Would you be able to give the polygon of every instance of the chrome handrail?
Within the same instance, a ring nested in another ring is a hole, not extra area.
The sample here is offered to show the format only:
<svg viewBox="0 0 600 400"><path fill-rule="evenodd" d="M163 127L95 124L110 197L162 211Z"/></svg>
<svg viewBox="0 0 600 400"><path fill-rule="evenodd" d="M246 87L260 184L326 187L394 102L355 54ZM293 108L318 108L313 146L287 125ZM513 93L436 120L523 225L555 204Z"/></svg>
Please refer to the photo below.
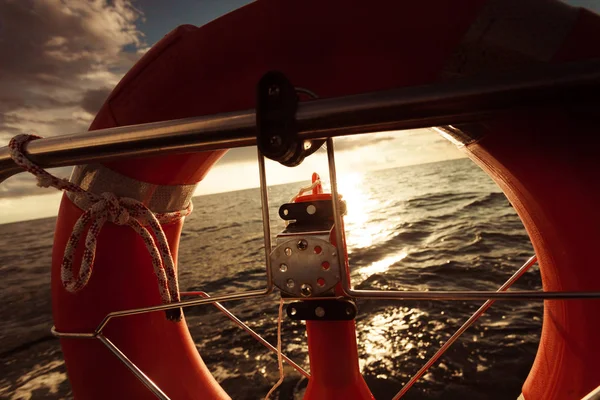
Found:
<svg viewBox="0 0 600 400"><path fill-rule="evenodd" d="M306 140L373 132L419 128L470 122L483 119L495 113L511 109L560 103L595 100L600 89L600 59L582 62L554 65L502 75L460 79L416 87L408 87L336 98L320 99L299 103L296 118L300 139ZM195 152L256 145L256 120L255 109L213 115L82 132L32 141L25 146L28 158L44 168L99 162L104 162L133 157ZM0 182L21 171L13 162L6 147L0 149Z"/></svg>

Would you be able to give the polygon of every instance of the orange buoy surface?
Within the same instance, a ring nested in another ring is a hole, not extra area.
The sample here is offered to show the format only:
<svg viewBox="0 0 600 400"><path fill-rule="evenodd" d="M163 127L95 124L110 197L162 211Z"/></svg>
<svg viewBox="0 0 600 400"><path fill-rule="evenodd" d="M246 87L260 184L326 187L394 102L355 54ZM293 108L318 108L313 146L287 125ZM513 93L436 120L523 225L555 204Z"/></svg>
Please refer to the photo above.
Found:
<svg viewBox="0 0 600 400"><path fill-rule="evenodd" d="M283 1L259 0L200 28L183 25L166 36L139 61L113 91L89 129L97 129L234 111L255 108L255 85L267 71L280 70L297 86L305 87L326 98L408 86L417 86L465 75L488 74L539 64L600 57L600 48L589 41L600 36L600 18L588 12L550 1L484 0L450 1L425 2L371 1L359 2L303 0ZM539 258L545 290L600 290L600 271L596 266L595 244L600 240L600 188L597 183L599 135L587 134L596 131L597 106L586 109L556 108L517 113L482 124L456 127L457 136L466 146L467 153L499 183L523 220ZM60 277L63 252L73 226L83 211L75 199L64 197L60 208L53 252L52 281L53 311L56 329L61 332L92 332L109 312L161 304L148 252L140 238L128 227L107 224L100 232L93 275L83 290L72 294L63 288ZM600 353L596 332L600 331L599 300L546 301L544 325L538 356L523 391L526 399L578 399L600 384L596 366ZM228 398L201 360L184 321L168 321L162 311L111 320L104 333L172 399ZM78 166L75 174L92 171L99 177L88 189L108 188L116 194L137 196L156 213L184 208L195 186L223 154L222 150L116 161L100 166ZM94 340L60 339L74 396L79 399L149 398L155 397L100 343ZM175 259L184 220L162 226ZM357 377L355 389L358 399L365 382ZM320 382L315 380L307 393L318 393ZM311 335L316 341L311 347L322 345L327 338Z"/></svg>

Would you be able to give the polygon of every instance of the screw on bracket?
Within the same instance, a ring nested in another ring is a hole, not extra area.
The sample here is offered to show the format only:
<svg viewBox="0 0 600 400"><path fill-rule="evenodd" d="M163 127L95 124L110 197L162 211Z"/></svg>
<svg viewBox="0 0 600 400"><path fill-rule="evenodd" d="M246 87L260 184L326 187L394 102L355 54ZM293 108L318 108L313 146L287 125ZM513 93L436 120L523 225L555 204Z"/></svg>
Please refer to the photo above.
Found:
<svg viewBox="0 0 600 400"><path fill-rule="evenodd" d="M302 295L302 296L307 297L311 296L313 290L311 285L304 283L306 284L302 284L300 291Z"/></svg>

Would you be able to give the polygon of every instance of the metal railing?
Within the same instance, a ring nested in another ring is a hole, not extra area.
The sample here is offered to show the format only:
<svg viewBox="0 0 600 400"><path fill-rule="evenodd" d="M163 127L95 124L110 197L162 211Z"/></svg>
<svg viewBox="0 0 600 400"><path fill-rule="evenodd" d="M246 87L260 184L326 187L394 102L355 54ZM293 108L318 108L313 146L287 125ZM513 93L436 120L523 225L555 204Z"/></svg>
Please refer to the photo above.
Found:
<svg viewBox="0 0 600 400"><path fill-rule="evenodd" d="M335 225L341 226L333 141L331 137L389 130L409 129L470 122L488 118L492 115L517 108L590 101L597 101L597 94L600 89L600 59L581 63L566 64L536 71L527 71L509 76L458 80L425 86L398 89L301 103L296 114L300 138L306 140L326 138ZM231 113L99 130L31 141L25 149L32 161L45 168L115 160L133 157L195 152L256 145L255 110L246 110ZM274 290L270 270L270 254L271 246L269 212L264 157L258 153L266 268L266 289L238 293L195 299L168 304L117 311L108 314L93 332L52 332L58 337L76 339L98 339L116 356L160 399L168 399L167 395L102 333L111 319L176 308L213 304L273 352L273 347L222 306L220 302L266 296ZM488 300L459 331L459 335L495 300L525 300L599 298L600 292L578 292L500 291L390 291L356 290L351 287L348 273L341 273L343 290L348 297L361 298L405 300L409 299L438 300ZM10 158L7 147L0 150L0 182L21 171ZM286 357L287 361L304 376L309 376L306 371ZM340 266L348 267L342 251L338 251ZM534 263L530 259L507 284L524 272L523 268ZM341 230L336 228L337 245L343 244ZM395 398L403 394L402 389Z"/></svg>
<svg viewBox="0 0 600 400"><path fill-rule="evenodd" d="M565 104L581 101L597 100L600 89L600 60L550 66L499 76L462 79L415 87L409 87L337 98L321 99L300 103L296 115L299 137L306 140L373 132L418 128L463 123L484 119L496 113L519 108L560 103ZM25 146L29 159L44 168L117 160L132 157L194 152L256 145L256 117L254 109L214 115L97 130L66 135L32 141ZM11 159L7 148L0 148L0 182L21 171Z"/></svg>

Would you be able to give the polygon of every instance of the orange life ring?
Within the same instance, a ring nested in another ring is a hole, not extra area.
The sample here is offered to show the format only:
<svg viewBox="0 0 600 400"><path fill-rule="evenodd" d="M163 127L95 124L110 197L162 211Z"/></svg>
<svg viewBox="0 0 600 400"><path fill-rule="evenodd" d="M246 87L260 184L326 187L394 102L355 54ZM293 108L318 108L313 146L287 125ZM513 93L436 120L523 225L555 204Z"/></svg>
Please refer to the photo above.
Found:
<svg viewBox="0 0 600 400"><path fill-rule="evenodd" d="M478 0L425 2L373 1L360 2L305 0L283 1L259 0L200 28L182 25L154 46L122 80L101 109L90 130L254 108L256 82L269 70L282 70L296 85L309 88L325 98L431 83L457 75L478 74L536 64L600 57L600 47L589 42L600 37L600 17L587 11L573 8L554 1ZM538 256L545 290L588 291L600 289L596 250L600 237L600 186L597 180L599 135L585 134L597 130L593 110L560 108L517 113L479 125L453 127L451 134L465 145L467 153L500 184L524 222ZM99 236L94 274L85 288L76 294L66 292L61 283L60 268L66 241L82 210L65 196L60 207L53 253L52 281L53 313L58 332L92 332L108 312L161 303L145 246L129 228L107 224ZM543 330L538 355L522 391L526 399L578 399L600 383L597 365L600 354L599 300L546 301ZM116 319L105 329L108 337L173 399L228 398L200 359L185 323L168 322L161 312ZM202 153L134 159L87 167L109 180L116 194L132 185L138 188L142 202L167 209L184 206L191 189L223 154L222 150ZM74 396L81 399L152 398L151 394L100 342L60 339ZM183 222L163 226L175 256ZM169 196L167 201L157 199L139 187L147 185Z"/></svg>

